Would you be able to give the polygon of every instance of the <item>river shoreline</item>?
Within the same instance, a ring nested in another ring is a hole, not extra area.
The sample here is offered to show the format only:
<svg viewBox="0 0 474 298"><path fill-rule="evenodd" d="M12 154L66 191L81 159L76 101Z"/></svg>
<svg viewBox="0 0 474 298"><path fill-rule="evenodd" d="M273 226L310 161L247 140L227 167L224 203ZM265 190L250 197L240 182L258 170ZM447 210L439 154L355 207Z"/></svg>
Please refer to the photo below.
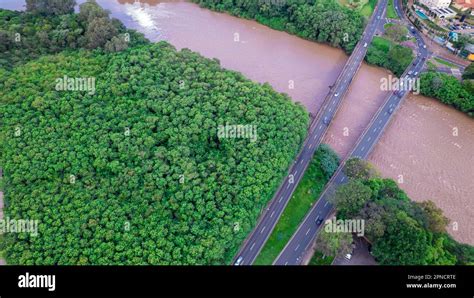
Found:
<svg viewBox="0 0 474 298"><path fill-rule="evenodd" d="M293 100L301 103L313 114L317 113L330 86L336 79L348 58L342 50L305 40L280 31L273 30L254 21L241 19L201 8L196 4L183 1L152 1L148 4L122 0L118 1L98 0L99 5L110 10L113 17L120 19L127 27L140 31L152 41L166 40L178 49L187 48L200 53L206 57L219 59L223 67L240 72L249 79L262 83L267 82L277 91L287 93ZM459 228L456 232L451 224L447 230L457 241L474 244L474 235L470 229L474 224L474 203L472 199L474 175L474 158L471 153L474 149L474 121L460 112L433 99L411 95L404 101L368 159L380 170L382 176L394 179L416 201L432 199ZM387 71L364 63L356 76L344 101L323 142L330 144L342 157L348 153L373 115L388 94L380 89L380 79L391 74ZM18 1L6 0L0 7L11 4L20 5ZM455 127L459 132L457 136L452 135Z"/></svg>

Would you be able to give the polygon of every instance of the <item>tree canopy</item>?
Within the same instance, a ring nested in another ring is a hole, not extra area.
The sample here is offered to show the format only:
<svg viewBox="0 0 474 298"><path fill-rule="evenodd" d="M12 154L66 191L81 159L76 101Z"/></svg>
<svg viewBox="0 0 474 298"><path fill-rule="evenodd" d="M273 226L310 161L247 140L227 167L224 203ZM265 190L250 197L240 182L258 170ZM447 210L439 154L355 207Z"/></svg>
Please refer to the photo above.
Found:
<svg viewBox="0 0 474 298"><path fill-rule="evenodd" d="M237 16L254 19L277 30L283 30L309 40L327 43L335 47L339 47L350 53L354 48L361 36L364 28L364 18L357 12L353 10L342 6L332 0L320 0L322 1L306 0L271 1L237 0L230 1L224 0L192 0L204 7L220 11L225 11Z"/></svg>
<svg viewBox="0 0 474 298"><path fill-rule="evenodd" d="M261 209L270 200L296 154L306 134L310 116L301 105L293 103L287 95L276 93L269 85L253 83L236 72L223 70L216 60L207 59L186 49L178 52L169 44L162 42L155 44L136 45L120 52L108 53L102 50L71 50L17 65L9 75L0 79L0 112L2 119L0 146L0 162L4 172L5 217L39 219L39 238L26 234L5 234L5 256L9 264L223 264L229 262L257 220ZM95 79L95 92L77 90L59 91L54 86L64 77ZM238 137L235 133L219 136L219 126L250 125L255 128L255 138Z"/></svg>
<svg viewBox="0 0 474 298"><path fill-rule="evenodd" d="M474 94L470 88L468 80L463 84L453 76L442 73L435 72L429 71L431 72L422 73L420 77L421 81L420 85L421 93L424 95L436 98L446 104L450 105L459 110L466 113L473 118L474 114Z"/></svg>

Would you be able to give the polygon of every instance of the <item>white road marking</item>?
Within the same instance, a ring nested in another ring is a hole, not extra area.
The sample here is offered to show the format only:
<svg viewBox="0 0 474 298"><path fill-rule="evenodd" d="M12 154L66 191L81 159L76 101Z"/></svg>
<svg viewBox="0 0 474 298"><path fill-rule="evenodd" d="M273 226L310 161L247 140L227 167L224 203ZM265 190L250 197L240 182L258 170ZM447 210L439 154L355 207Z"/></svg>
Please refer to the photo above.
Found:
<svg viewBox="0 0 474 298"><path fill-rule="evenodd" d="M266 227L264 226L261 231L260 233L262 234L264 231Z"/></svg>
<svg viewBox="0 0 474 298"><path fill-rule="evenodd" d="M286 261L284 265L287 265L288 264L288 260L287 263Z"/></svg>
<svg viewBox="0 0 474 298"><path fill-rule="evenodd" d="M311 228L309 228L306 233L305 235L308 235L309 231L310 233Z"/></svg>
<svg viewBox="0 0 474 298"><path fill-rule="evenodd" d="M301 165L304 161L304 157L300 162Z"/></svg>
<svg viewBox="0 0 474 298"><path fill-rule="evenodd" d="M367 141L370 141L371 139L371 137L368 137Z"/></svg>
<svg viewBox="0 0 474 298"><path fill-rule="evenodd" d="M364 145L361 150L362 151L364 151L365 147Z"/></svg>
<svg viewBox="0 0 474 298"><path fill-rule="evenodd" d="M380 119L379 122L379 124L382 123L382 119Z"/></svg>
<svg viewBox="0 0 474 298"><path fill-rule="evenodd" d="M279 199L279 204L282 200L283 198L283 196Z"/></svg>
<svg viewBox="0 0 474 298"><path fill-rule="evenodd" d="M325 208L327 206L329 202L327 200L324 206Z"/></svg>
<svg viewBox="0 0 474 298"><path fill-rule="evenodd" d="M374 128L373 132L374 132L378 129L376 128L378 127Z"/></svg>
<svg viewBox="0 0 474 298"><path fill-rule="evenodd" d="M320 125L319 128L320 129L324 126L322 125Z"/></svg>
<svg viewBox="0 0 474 298"><path fill-rule="evenodd" d="M290 184L288 182L287 189L290 187Z"/></svg>
<svg viewBox="0 0 474 298"><path fill-rule="evenodd" d="M342 177L340 180L340 182L343 182L345 179L345 177Z"/></svg>
<svg viewBox="0 0 474 298"><path fill-rule="evenodd" d="M300 245L299 243L295 249L296 252L300 246Z"/></svg>
<svg viewBox="0 0 474 298"><path fill-rule="evenodd" d="M252 250L255 245L255 242L254 242L251 247L250 250Z"/></svg>
<svg viewBox="0 0 474 298"><path fill-rule="evenodd" d="M311 148L313 144L311 143L310 143L309 147L311 150Z"/></svg>
<svg viewBox="0 0 474 298"><path fill-rule="evenodd" d="M271 214L270 218L272 218L275 212L274 210Z"/></svg>

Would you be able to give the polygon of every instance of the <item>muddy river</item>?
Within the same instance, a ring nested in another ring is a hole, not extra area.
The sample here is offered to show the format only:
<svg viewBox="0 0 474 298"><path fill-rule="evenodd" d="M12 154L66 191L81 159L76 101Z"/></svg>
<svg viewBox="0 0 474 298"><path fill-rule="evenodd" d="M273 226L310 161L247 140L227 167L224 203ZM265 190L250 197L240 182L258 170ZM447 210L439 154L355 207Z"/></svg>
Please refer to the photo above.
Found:
<svg viewBox="0 0 474 298"><path fill-rule="evenodd" d="M207 10L186 1L170 1L96 0L100 5L110 10L113 16L121 20L126 26L140 31L153 41L166 40L179 49L188 48L210 58L217 58L225 68L239 71L252 80L259 82L268 82L278 91L287 93L296 101L301 102L311 113L316 113L329 89L329 85L333 83L348 58L343 51L301 39L282 32L273 30L254 22ZM463 114L434 100L420 96L410 95L397 112L369 158L384 176L395 179L411 198L418 201L430 199L443 209L445 214L452 222L447 230L459 241L474 244L474 130L474 121ZM325 139L342 157L349 151L386 96L380 87L380 79L390 74L385 70L364 64L355 78L342 106ZM0 7L12 9L22 9L22 0L1 0Z"/></svg>

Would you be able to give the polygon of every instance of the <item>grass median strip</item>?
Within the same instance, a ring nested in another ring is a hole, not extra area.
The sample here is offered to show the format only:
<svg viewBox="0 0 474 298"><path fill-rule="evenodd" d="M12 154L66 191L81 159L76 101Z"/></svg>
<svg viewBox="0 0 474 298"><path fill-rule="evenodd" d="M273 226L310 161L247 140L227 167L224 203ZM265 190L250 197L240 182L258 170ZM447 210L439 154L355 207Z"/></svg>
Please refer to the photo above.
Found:
<svg viewBox="0 0 474 298"><path fill-rule="evenodd" d="M339 161L337 155L328 146L323 144L317 151L295 191L272 233L256 260L254 265L271 265L289 240L313 204L317 202L319 196L330 177L337 167Z"/></svg>
<svg viewBox="0 0 474 298"><path fill-rule="evenodd" d="M394 5L394 1L396 0L389 0L386 12L386 17L390 19L398 19L398 16L395 10Z"/></svg>

